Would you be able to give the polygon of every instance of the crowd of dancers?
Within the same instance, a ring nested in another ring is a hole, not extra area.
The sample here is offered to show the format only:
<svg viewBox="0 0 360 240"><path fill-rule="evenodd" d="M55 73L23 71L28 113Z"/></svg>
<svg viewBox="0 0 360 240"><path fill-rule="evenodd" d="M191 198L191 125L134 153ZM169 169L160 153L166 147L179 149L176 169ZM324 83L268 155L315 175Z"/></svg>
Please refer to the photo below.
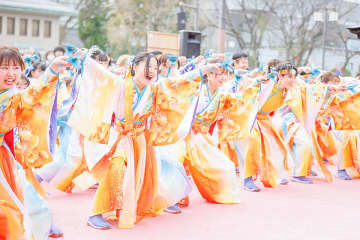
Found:
<svg viewBox="0 0 360 240"><path fill-rule="evenodd" d="M359 143L360 88L359 79L339 76L334 73L308 67L298 67L277 58L255 69L248 69L248 57L245 53L223 54L207 52L202 56L190 59L158 51L120 56L116 62L96 46L89 49L78 49L72 46L58 47L46 53L43 59L38 53L21 53L14 47L2 46L0 53L0 239L44 239L63 236L63 232L55 225L41 183L45 181L62 191L70 194L75 186L84 191L90 188L96 189L93 206L89 208L88 226L103 230L113 227L108 221L116 221L118 228L131 228L142 219L164 213L179 213L190 204L189 195L195 185L205 200L213 203L228 204L240 203L242 189L254 192L261 191L260 185L273 188L281 184L286 185L290 181L312 185L314 175L332 182L334 175L346 181L360 176ZM336 172L328 170L330 165L336 166Z"/></svg>

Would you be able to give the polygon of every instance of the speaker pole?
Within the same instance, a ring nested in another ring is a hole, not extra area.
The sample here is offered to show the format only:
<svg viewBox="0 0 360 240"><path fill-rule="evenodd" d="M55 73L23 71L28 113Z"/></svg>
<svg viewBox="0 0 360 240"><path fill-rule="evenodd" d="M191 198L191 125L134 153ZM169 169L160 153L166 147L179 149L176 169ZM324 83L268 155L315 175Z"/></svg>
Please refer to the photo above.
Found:
<svg viewBox="0 0 360 240"><path fill-rule="evenodd" d="M197 31L199 30L199 13L200 5L199 0L196 0L195 13L194 30Z"/></svg>
<svg viewBox="0 0 360 240"><path fill-rule="evenodd" d="M220 53L224 53L225 49L225 45L226 33L225 34L226 20L225 14L226 8L226 0L222 0L221 11L220 17L219 20L218 38L218 52Z"/></svg>

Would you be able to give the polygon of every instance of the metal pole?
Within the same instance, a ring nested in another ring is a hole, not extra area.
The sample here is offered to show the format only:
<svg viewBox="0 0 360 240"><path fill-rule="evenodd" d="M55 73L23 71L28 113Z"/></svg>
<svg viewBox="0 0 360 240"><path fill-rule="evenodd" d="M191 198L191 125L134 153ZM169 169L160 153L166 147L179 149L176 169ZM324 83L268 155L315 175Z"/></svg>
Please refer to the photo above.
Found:
<svg viewBox="0 0 360 240"><path fill-rule="evenodd" d="M199 0L196 0L195 14L194 25L195 31L198 31L199 30L199 26L198 21L199 23L199 13L200 5Z"/></svg>
<svg viewBox="0 0 360 240"><path fill-rule="evenodd" d="M325 65L326 49L326 42L328 27L328 10L326 7L325 12L324 21L323 38L323 44L322 42L323 46L322 59L322 69L325 70Z"/></svg>
<svg viewBox="0 0 360 240"><path fill-rule="evenodd" d="M224 0L222 0L222 5L221 5L219 22L218 31L218 52L220 53L224 53L225 49L225 39L226 35L225 32L226 20L225 16L226 6L226 1Z"/></svg>

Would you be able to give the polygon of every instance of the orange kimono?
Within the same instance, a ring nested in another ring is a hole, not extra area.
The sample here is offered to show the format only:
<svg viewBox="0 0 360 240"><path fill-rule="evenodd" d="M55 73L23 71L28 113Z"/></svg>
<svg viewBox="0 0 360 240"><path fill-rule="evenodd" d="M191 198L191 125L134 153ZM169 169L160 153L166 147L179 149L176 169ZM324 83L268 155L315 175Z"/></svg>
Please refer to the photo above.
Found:
<svg viewBox="0 0 360 240"><path fill-rule="evenodd" d="M339 143L340 148L338 148L337 160L338 170L345 170L351 177L356 178L360 176L359 145L359 134L358 130L360 130L359 118L360 118L359 112L360 102L360 86L356 84L348 86L349 92L335 94L329 102L328 107L325 111L325 114L331 118L333 122L332 128L332 132Z"/></svg>
<svg viewBox="0 0 360 240"><path fill-rule="evenodd" d="M166 192L159 179L158 166L153 147L159 145L164 145L175 142L186 135L190 129L196 104L196 93L199 89L201 76L198 71L192 72L178 78L162 80L155 84L146 87L140 92L131 76L121 79L102 68L91 59L87 58L84 63L84 70L82 74L82 84L77 101L69 121L70 126L85 137L84 148L84 154L90 171L100 182L95 198L93 214L97 215L118 210L118 227L123 228L131 228L143 218L160 214L162 210L185 197L176 192L185 190L185 188L170 189L172 193ZM94 154L92 142L103 144L105 149L101 156ZM110 128L111 118L114 111L116 118L115 128ZM146 127L149 117L151 117L150 129ZM181 182L183 175L179 177L173 181ZM171 195L180 196L175 200Z"/></svg>
<svg viewBox="0 0 360 240"><path fill-rule="evenodd" d="M30 238L39 239L44 236L47 236L50 223L42 223L44 228L39 230L39 222L37 222L41 217L37 216L33 211L37 206L46 208L41 199L36 203L29 202L31 198L27 198L27 194L37 194L25 178L23 171L16 166L14 155L14 149L11 149L4 140L5 134L13 130L14 126L18 128L21 143L19 148L15 152L16 159L27 172L27 179L31 181L34 180L31 170L32 167L39 167L46 163L51 161L51 155L48 143L48 128L44 127L49 125L49 121L56 91L57 76L51 75L46 71L42 80L35 85L22 92L18 92L15 88L4 91L0 94L0 202L0 236L6 239L13 239Z"/></svg>

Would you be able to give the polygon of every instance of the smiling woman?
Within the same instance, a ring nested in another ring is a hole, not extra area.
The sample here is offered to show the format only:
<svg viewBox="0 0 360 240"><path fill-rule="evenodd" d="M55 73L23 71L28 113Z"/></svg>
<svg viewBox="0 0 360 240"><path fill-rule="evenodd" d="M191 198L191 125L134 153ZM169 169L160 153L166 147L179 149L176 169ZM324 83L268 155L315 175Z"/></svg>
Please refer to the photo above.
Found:
<svg viewBox="0 0 360 240"><path fill-rule="evenodd" d="M19 92L16 87L17 82L20 81L22 71L26 68L18 49L9 47L0 47L0 227L0 239L44 239L48 236L58 237L63 235L61 231L51 226L51 216L46 201L39 195L44 193L40 186L36 181L31 169L51 161L51 155L48 142L50 130L42 126L50 126L49 122L55 97L58 75L68 64L61 58L55 59L38 84L30 87L23 91ZM20 139L16 149L14 145L14 137L13 130L17 128Z"/></svg>
<svg viewBox="0 0 360 240"><path fill-rule="evenodd" d="M0 53L1 51L0 58L0 92L2 92L15 86L16 85L16 81L20 78L21 72L25 69L25 65L22 59L20 54L16 48L6 47L0 47Z"/></svg>
<svg viewBox="0 0 360 240"><path fill-rule="evenodd" d="M91 172L100 182L95 198L92 216L89 217L87 224L96 229L108 230L111 226L102 215L115 213L119 228L132 228L134 224L146 217L159 215L164 209L175 204L188 194L189 184L183 173L182 165L176 164L170 164L164 160L159 158L154 151L154 146L171 144L186 136L191 127L203 74L216 70L217 65L207 65L184 75L161 79L154 83L156 77L158 65L157 60L152 53L139 53L132 62L131 67L125 79L119 79L90 58L86 58L83 65L82 79L78 97L69 120L68 125L87 139L84 143L84 153L87 162L92 163ZM99 155L90 154L95 143L107 144L106 151ZM110 127L112 113L116 113L114 127ZM159 171L161 165L164 171ZM151 123L146 122L151 118Z"/></svg>

